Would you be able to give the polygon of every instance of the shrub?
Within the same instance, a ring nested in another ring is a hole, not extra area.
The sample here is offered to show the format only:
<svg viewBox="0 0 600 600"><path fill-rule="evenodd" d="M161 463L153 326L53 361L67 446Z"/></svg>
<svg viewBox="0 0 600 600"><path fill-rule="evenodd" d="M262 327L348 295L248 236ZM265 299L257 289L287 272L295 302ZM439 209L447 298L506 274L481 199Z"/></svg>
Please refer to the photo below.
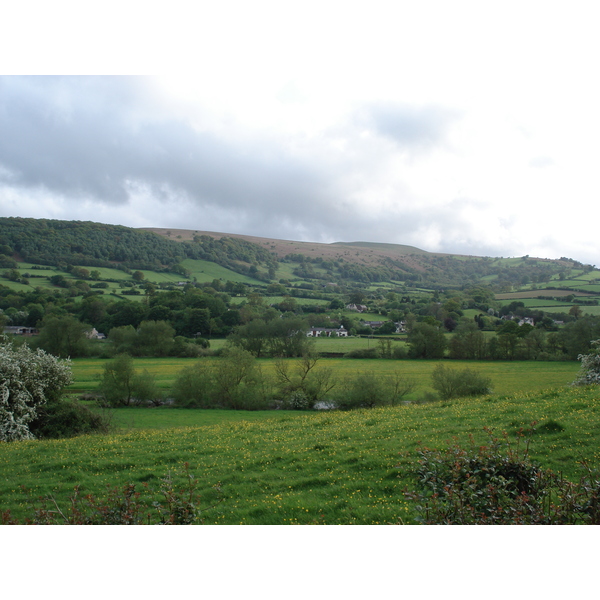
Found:
<svg viewBox="0 0 600 600"><path fill-rule="evenodd" d="M184 485L176 486L170 472L163 478L158 492L153 491L147 484L143 484L143 488L140 492L133 483L129 483L120 488L112 488L108 485L108 495L103 500L91 494L83 495L77 485L66 506L61 508L52 496L39 498L36 505L32 503L33 516L26 519L23 524L46 525L135 525L142 524L189 525L203 522L202 513L212 508L222 500L220 485L215 486L216 496L215 504L204 509L200 509L200 499L195 478L189 471L189 464L185 463L183 472L185 479ZM0 514L0 524L20 524L10 516L10 512L6 511Z"/></svg>
<svg viewBox="0 0 600 600"><path fill-rule="evenodd" d="M370 359L379 358L379 354L377 348L372 348L368 349L359 349L351 351L345 354L345 357L349 358L364 359L368 358Z"/></svg>
<svg viewBox="0 0 600 600"><path fill-rule="evenodd" d="M581 368L575 381L571 384L572 386L595 385L600 385L600 340L591 341L592 346L595 346L591 353L585 355L581 354L577 357L581 362Z"/></svg>
<svg viewBox="0 0 600 600"><path fill-rule="evenodd" d="M310 399L309 399L304 391L300 389L292 391L289 396L283 404L283 408L293 410L307 410L312 408Z"/></svg>
<svg viewBox="0 0 600 600"><path fill-rule="evenodd" d="M482 375L471 369L467 368L463 370L447 369L444 365L440 364L432 372L433 387L439 394L443 400L447 400L460 397L484 395L491 393L491 379Z"/></svg>
<svg viewBox="0 0 600 600"><path fill-rule="evenodd" d="M213 392L213 383L209 369L201 360L194 364L181 370L176 377L172 391L172 395L176 404L179 406L191 408L210 408L214 407L214 402L212 398Z"/></svg>
<svg viewBox="0 0 600 600"><path fill-rule="evenodd" d="M72 382L72 375L69 362L61 360L41 350L33 352L26 345L15 349L10 344L0 345L0 441L9 441L35 438L28 426L37 417L39 408L48 401L58 401L64 387Z"/></svg>
<svg viewBox="0 0 600 600"><path fill-rule="evenodd" d="M417 502L417 508L422 515L418 520L426 524L600 524L600 481L591 471L577 483L572 483L531 461L528 455L531 436L523 443L524 434L520 430L516 445L510 443L505 433L504 442L494 437L490 429L484 428L490 438L488 445L476 446L471 439L471 447L466 449L456 444L442 451L423 448L419 450L420 459L414 474L419 483L419 491L405 491L405 495Z"/></svg>
<svg viewBox="0 0 600 600"><path fill-rule="evenodd" d="M277 360L275 365L277 396L282 402L282 407L297 410L304 410L313 409L316 404L324 400L326 396L337 384L331 369L325 368L315 368L320 359L314 354L308 353L295 361L291 367L289 361L282 359Z"/></svg>
<svg viewBox="0 0 600 600"><path fill-rule="evenodd" d="M399 374L384 376L371 372L362 372L347 380L343 390L336 400L336 406L343 410L358 408L372 408L377 406L394 405L403 397L414 390L417 385L414 381Z"/></svg>
<svg viewBox="0 0 600 600"><path fill-rule="evenodd" d="M34 436L40 438L63 438L97 432L102 433L108 433L110 429L110 419L105 415L99 414L78 402L70 400L60 400L45 404L39 408L37 417L30 423L29 428Z"/></svg>

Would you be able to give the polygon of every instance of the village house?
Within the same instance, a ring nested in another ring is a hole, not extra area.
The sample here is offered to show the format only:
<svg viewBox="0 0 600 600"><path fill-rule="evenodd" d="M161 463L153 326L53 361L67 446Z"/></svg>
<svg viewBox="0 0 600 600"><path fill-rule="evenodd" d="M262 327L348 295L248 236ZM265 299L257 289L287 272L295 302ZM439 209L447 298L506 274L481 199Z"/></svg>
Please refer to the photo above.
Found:
<svg viewBox="0 0 600 600"><path fill-rule="evenodd" d="M367 310L367 306L359 304L349 304L344 307L348 310L350 310L355 311L361 313Z"/></svg>
<svg viewBox="0 0 600 600"><path fill-rule="evenodd" d="M92 330L86 332L85 334L88 339L106 339L106 335L104 333L100 333L94 328L92 328Z"/></svg>
<svg viewBox="0 0 600 600"><path fill-rule="evenodd" d="M341 337L348 337L348 331L342 326L339 328L327 328L315 327L311 328L309 332L307 332L307 337L330 337L334 336Z"/></svg>
<svg viewBox="0 0 600 600"><path fill-rule="evenodd" d="M4 326L4 333L8 334L17 335L30 336L39 334L39 330L35 327L15 326Z"/></svg>

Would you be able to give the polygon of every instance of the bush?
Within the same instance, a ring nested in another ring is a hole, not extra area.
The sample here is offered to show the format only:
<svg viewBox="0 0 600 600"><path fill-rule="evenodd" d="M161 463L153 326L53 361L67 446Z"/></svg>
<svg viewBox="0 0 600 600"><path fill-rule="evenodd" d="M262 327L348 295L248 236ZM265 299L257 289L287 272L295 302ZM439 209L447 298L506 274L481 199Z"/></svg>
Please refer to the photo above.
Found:
<svg viewBox="0 0 600 600"><path fill-rule="evenodd" d="M282 408L297 410L309 410L314 408L316 404L324 400L329 393L337 384L331 369L325 368L315 368L320 359L314 354L307 353L292 364L288 360L280 359L275 362L276 384L277 390L276 395L282 402Z"/></svg>
<svg viewBox="0 0 600 600"><path fill-rule="evenodd" d="M364 359L372 359L379 358L379 354L377 348L371 348L369 349L359 349L351 351L345 354L345 357L349 358Z"/></svg>
<svg viewBox="0 0 600 600"><path fill-rule="evenodd" d="M149 404L158 405L162 403L162 395L156 384L153 376L145 369L141 374L134 369L132 357L126 353L119 355L113 360L106 363L97 391L100 396L99 402L102 406L109 407Z"/></svg>
<svg viewBox="0 0 600 600"><path fill-rule="evenodd" d="M38 415L30 424L29 428L32 434L39 438L62 438L93 433L108 433L110 429L110 420L106 416L97 413L76 401L68 400L61 400L45 404L38 409Z"/></svg>
<svg viewBox="0 0 600 600"><path fill-rule="evenodd" d="M592 346L596 346L595 347L590 354L580 354L577 359L581 361L581 368L575 381L571 384L572 386L595 385L600 385L600 340L591 341Z"/></svg>
<svg viewBox="0 0 600 600"><path fill-rule="evenodd" d="M336 400L336 406L343 410L359 408L372 408L377 406L394 405L403 397L414 390L416 386L415 382L398 374L388 376L384 376L371 372L358 373L352 378L347 380L344 390Z"/></svg>
<svg viewBox="0 0 600 600"><path fill-rule="evenodd" d="M189 408L213 408L215 404L212 398L214 386L209 368L201 361L179 371L172 390L172 395L176 405Z"/></svg>
<svg viewBox="0 0 600 600"><path fill-rule="evenodd" d="M414 474L419 483L419 492L405 491L405 495L417 502L417 508L422 515L418 521L428 524L600 524L600 480L590 472L577 483L572 483L531 461L528 454L531 435L534 431L532 426L529 438L525 442L523 431L519 432L516 445L510 443L505 433L504 442L493 437L491 429L484 428L490 438L488 445L476 446L473 441L467 450L456 444L442 451L423 448L419 450L419 465Z"/></svg>
<svg viewBox="0 0 600 600"><path fill-rule="evenodd" d="M68 361L63 361L41 350L33 352L26 345L15 349L10 344L0 345L0 441L7 441L33 439L33 435L28 426L38 415L39 408L47 402L58 401L64 387L72 382L71 368Z"/></svg>
<svg viewBox="0 0 600 600"><path fill-rule="evenodd" d="M447 369L444 365L440 364L434 370L432 376L433 381L432 386L438 393L443 401L459 397L485 395L491 393L491 379L482 375L471 369L467 368L463 370Z"/></svg>
<svg viewBox="0 0 600 600"><path fill-rule="evenodd" d="M158 493L145 484L140 492L133 483L128 483L120 489L108 487L108 494L106 498L99 498L91 494L83 496L77 485L66 506L61 508L52 496L39 498L36 505L31 502L33 515L21 524L46 525L137 525L146 524L179 525L199 524L203 522L202 513L212 508L222 500L220 485L215 486L216 498L213 505L203 509L200 508L200 499L195 478L189 471L189 465L185 462L184 469L185 484L176 486L170 473L162 480ZM0 514L0 524L20 524L7 511Z"/></svg>

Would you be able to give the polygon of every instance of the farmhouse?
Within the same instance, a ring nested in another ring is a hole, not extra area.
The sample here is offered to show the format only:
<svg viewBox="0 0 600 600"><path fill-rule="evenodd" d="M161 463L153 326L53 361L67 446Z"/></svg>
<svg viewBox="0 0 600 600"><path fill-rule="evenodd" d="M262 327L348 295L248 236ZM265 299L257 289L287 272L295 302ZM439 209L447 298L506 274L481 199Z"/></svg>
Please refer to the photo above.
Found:
<svg viewBox="0 0 600 600"><path fill-rule="evenodd" d="M367 306L359 304L349 304L344 307L348 310L350 310L355 311L361 313L367 310Z"/></svg>
<svg viewBox="0 0 600 600"><path fill-rule="evenodd" d="M94 328L90 329L92 330L86 332L85 334L88 339L106 339L106 335L104 333L100 333Z"/></svg>
<svg viewBox="0 0 600 600"><path fill-rule="evenodd" d="M332 335L339 337L348 337L348 332L342 325L339 329L331 328L326 328L314 327L307 333L307 337L332 337Z"/></svg>
<svg viewBox="0 0 600 600"><path fill-rule="evenodd" d="M4 332L8 334L30 336L39 334L39 330L33 327L17 326L4 326Z"/></svg>

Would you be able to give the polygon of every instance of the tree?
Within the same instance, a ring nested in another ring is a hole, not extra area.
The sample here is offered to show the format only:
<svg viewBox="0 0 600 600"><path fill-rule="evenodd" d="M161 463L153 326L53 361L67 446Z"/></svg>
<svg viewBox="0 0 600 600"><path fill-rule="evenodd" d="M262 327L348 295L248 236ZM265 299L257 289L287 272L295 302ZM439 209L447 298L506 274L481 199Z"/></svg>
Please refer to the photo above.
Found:
<svg viewBox="0 0 600 600"><path fill-rule="evenodd" d="M85 356L88 354L89 342L86 334L92 327L83 323L73 316L50 316L45 317L42 321L40 330L40 334L37 340L37 345L42 349L56 356L63 358L72 358Z"/></svg>
<svg viewBox="0 0 600 600"><path fill-rule="evenodd" d="M479 329L476 323L472 321L462 321L457 327L450 342L450 354L451 358L462 359L483 359L486 355L486 343L484 334Z"/></svg>
<svg viewBox="0 0 600 600"><path fill-rule="evenodd" d="M136 372L133 366L133 360L131 356L127 354L120 354L113 360L105 364L100 383L97 390L101 395L105 406L118 406L120 405L129 406L132 402L134 395L134 385Z"/></svg>
<svg viewBox="0 0 600 600"><path fill-rule="evenodd" d="M327 395L337 384L331 369L314 369L319 359L317 355L309 353L295 361L294 367L291 371L289 361L279 358L275 363L275 369L278 388L278 396L282 399L284 408L299 409L311 409Z"/></svg>
<svg viewBox="0 0 600 600"><path fill-rule="evenodd" d="M211 408L214 406L213 393L213 382L210 368L204 361L199 361L194 364L181 370L176 377L172 391L173 398L178 406L182 406L190 408Z"/></svg>
<svg viewBox="0 0 600 600"><path fill-rule="evenodd" d="M426 323L416 323L409 333L407 338L410 346L409 355L412 358L443 358L447 345L446 339L443 332L437 327Z"/></svg>
<svg viewBox="0 0 600 600"><path fill-rule="evenodd" d="M571 385L575 386L592 385L600 385L600 340L595 340L590 343L595 348L588 354L582 354L577 357L581 362L581 367L577 378Z"/></svg>
<svg viewBox="0 0 600 600"><path fill-rule="evenodd" d="M142 356L151 356L160 357L168 355L174 342L175 329L165 321L145 321L140 324L137 334L138 353Z"/></svg>
<svg viewBox="0 0 600 600"><path fill-rule="evenodd" d="M222 407L238 410L251 410L267 408L267 400L263 385L262 375L252 354L240 348L233 346L225 350L214 370L215 398Z"/></svg>
<svg viewBox="0 0 600 600"><path fill-rule="evenodd" d="M15 350L10 344L1 344L0 349L0 441L9 441L30 439L34 437L29 428L29 424L37 415L38 408L47 402L58 398L64 387L72 383L72 373L68 361L62 361L40 349L34 352L25 345Z"/></svg>

